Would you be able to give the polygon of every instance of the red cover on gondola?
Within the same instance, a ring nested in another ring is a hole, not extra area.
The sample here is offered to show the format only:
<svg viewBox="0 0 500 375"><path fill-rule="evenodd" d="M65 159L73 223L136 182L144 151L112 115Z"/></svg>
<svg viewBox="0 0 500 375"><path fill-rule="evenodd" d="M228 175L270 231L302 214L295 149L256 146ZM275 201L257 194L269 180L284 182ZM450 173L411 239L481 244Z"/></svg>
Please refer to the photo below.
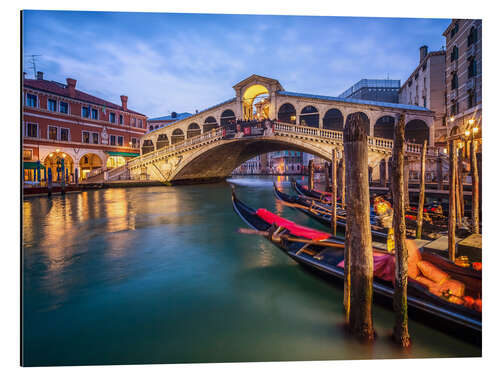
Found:
<svg viewBox="0 0 500 375"><path fill-rule="evenodd" d="M306 227L298 225L293 222L274 214L265 209L260 208L256 212L259 217L268 223L283 227L289 230L291 234L301 237L307 238L313 240L323 240L329 238L331 234Z"/></svg>

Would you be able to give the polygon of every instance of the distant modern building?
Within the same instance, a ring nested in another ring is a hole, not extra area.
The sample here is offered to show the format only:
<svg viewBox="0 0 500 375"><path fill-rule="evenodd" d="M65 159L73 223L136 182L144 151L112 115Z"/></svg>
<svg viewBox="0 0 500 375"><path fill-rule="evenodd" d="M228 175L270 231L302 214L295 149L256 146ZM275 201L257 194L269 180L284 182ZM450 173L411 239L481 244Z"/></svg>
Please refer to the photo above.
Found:
<svg viewBox="0 0 500 375"><path fill-rule="evenodd" d="M363 79L358 82L339 95L340 98L347 99L354 99L369 100L381 102L398 103L398 94L400 87L400 80L382 79Z"/></svg>
<svg viewBox="0 0 500 375"><path fill-rule="evenodd" d="M181 120L188 117L192 115L193 114L185 112L181 113L173 112L169 115L160 117L153 118L149 118L147 121L147 128L149 131L160 128L161 127L170 123Z"/></svg>
<svg viewBox="0 0 500 375"><path fill-rule="evenodd" d="M446 38L446 63L447 123L448 135L454 128L461 133L476 127L481 131L482 125L482 31L482 20L453 19L443 34Z"/></svg>
<svg viewBox="0 0 500 375"><path fill-rule="evenodd" d="M128 97L121 95L121 104L115 104L76 89L77 80L68 77L65 83L45 80L42 72L37 72L37 79L23 79L23 105L22 112L24 181L33 181L40 162L41 180L47 180L50 167L53 181L60 181L64 178L68 182L80 180L96 170L111 169L125 165L127 160L139 155L139 138L146 133L146 116L127 107Z"/></svg>
<svg viewBox="0 0 500 375"><path fill-rule="evenodd" d="M419 63L399 91L399 103L419 106L427 108L435 112L434 123L434 139L438 139L439 137L446 136L446 104L445 99L446 85L445 81L446 55L445 51L440 51L428 52L428 46L422 46L420 49L420 58Z"/></svg>

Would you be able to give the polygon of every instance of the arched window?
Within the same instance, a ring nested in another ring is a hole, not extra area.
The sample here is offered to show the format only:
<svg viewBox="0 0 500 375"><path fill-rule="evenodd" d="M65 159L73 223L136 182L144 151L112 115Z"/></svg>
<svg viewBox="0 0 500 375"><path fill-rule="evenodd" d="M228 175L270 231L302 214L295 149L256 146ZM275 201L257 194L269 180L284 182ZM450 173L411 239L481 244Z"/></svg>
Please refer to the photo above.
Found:
<svg viewBox="0 0 500 375"><path fill-rule="evenodd" d="M343 129L343 116L339 109L332 108L327 111L323 119L323 128L331 130L342 131Z"/></svg>
<svg viewBox="0 0 500 375"><path fill-rule="evenodd" d="M421 120L416 119L408 122L405 127L405 139L407 142L414 143L423 144L425 140L429 141L429 129L425 122Z"/></svg>
<svg viewBox="0 0 500 375"><path fill-rule="evenodd" d="M278 121L293 124L297 123L296 122L296 112L295 108L292 104L288 103L284 103L286 104L281 105L278 112Z"/></svg>
<svg viewBox="0 0 500 375"><path fill-rule="evenodd" d="M187 133L187 138L191 138L197 136L201 134L201 130L198 124L194 123L192 123L188 126Z"/></svg>
<svg viewBox="0 0 500 375"><path fill-rule="evenodd" d="M157 139L156 148L157 150L161 148L169 145L169 141L167 135L165 134L160 134Z"/></svg>
<svg viewBox="0 0 500 375"><path fill-rule="evenodd" d="M361 112L354 112L356 113L349 114L346 119L346 127L348 123L349 125L349 121L358 117L361 122L361 124L363 128L368 136L370 135L370 124L368 116L365 113Z"/></svg>
<svg viewBox="0 0 500 375"><path fill-rule="evenodd" d="M476 76L477 74L477 66L476 59L475 57L471 57L469 60L468 71L468 78L471 78Z"/></svg>
<svg viewBox="0 0 500 375"><path fill-rule="evenodd" d="M176 129L172 132L171 139L171 143L174 144L175 144L184 140L184 134L182 130L180 129Z"/></svg>
<svg viewBox="0 0 500 375"><path fill-rule="evenodd" d="M475 43L476 43L478 38L477 30L474 26L470 29L467 41L467 45L470 46Z"/></svg>
<svg viewBox="0 0 500 375"><path fill-rule="evenodd" d="M453 72L452 74L451 83L451 89L457 89L458 87L458 76L457 72Z"/></svg>
<svg viewBox="0 0 500 375"><path fill-rule="evenodd" d="M150 131L154 129L154 126L152 125L150 125L149 128Z"/></svg>
<svg viewBox="0 0 500 375"><path fill-rule="evenodd" d="M229 110L226 110L222 113L220 121L221 126L226 126L231 123L236 119L234 112L232 110L228 109Z"/></svg>
<svg viewBox="0 0 500 375"><path fill-rule="evenodd" d="M395 118L391 116L384 116L380 118L379 118L375 124L374 127L374 137L389 139L393 139L394 133Z"/></svg>
<svg viewBox="0 0 500 375"><path fill-rule="evenodd" d="M210 116L206 118L203 125L203 131L204 133L209 131L218 127L218 126L217 122L215 118L211 116Z"/></svg>
<svg viewBox="0 0 500 375"><path fill-rule="evenodd" d="M452 50L451 55L450 57L451 61L452 62L458 59L459 49L458 51L458 46L455 45Z"/></svg>
<svg viewBox="0 0 500 375"><path fill-rule="evenodd" d="M319 126L319 115L318 111L314 106L308 105L302 109L300 116L300 120L299 124L302 126L308 126L318 128Z"/></svg>

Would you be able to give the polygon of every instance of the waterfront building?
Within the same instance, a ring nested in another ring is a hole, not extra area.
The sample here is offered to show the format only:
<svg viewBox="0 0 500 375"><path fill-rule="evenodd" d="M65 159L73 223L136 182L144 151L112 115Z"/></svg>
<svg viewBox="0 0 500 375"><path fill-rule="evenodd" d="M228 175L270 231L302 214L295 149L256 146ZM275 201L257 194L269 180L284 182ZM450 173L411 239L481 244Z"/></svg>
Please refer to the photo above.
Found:
<svg viewBox="0 0 500 375"><path fill-rule="evenodd" d="M274 152L270 153L271 165L271 169L274 174L301 174L303 170L303 152L297 151L290 151L287 150L283 151Z"/></svg>
<svg viewBox="0 0 500 375"><path fill-rule="evenodd" d="M398 103L398 92L400 88L400 80L382 79L363 79L358 82L339 95L340 98L347 99L352 99L369 100L381 102Z"/></svg>
<svg viewBox="0 0 500 375"><path fill-rule="evenodd" d="M472 131L475 126L481 131L482 123L482 21L470 19L453 19L443 34L446 39L446 93L447 97L446 110L447 119L446 124L449 135L453 129L463 134L466 130Z"/></svg>
<svg viewBox="0 0 500 375"><path fill-rule="evenodd" d="M399 90L399 102L405 104L409 104L427 108L434 112L434 133L434 138L445 137L447 133L446 126L446 99L445 95L446 89L445 77L446 63L446 51L438 51L428 52L428 46L422 46L420 49L420 58L419 63Z"/></svg>
<svg viewBox="0 0 500 375"><path fill-rule="evenodd" d="M181 113L173 112L169 115L159 117L151 118L147 118L147 129L151 131L152 130L157 129L164 126L169 124L170 123L178 121L190 116L193 114L186 112Z"/></svg>
<svg viewBox="0 0 500 375"><path fill-rule="evenodd" d="M42 72L38 72L36 79L23 79L23 100L22 123L24 175L24 181L34 181L38 160L41 165L41 180L45 180L48 174L46 169L51 168L53 181L61 180L61 163L63 158L66 172L66 182L74 182L77 175L80 181L96 170L103 171L125 165L127 160L139 155L139 138L146 133L146 116L127 107L128 97L121 95L121 106L76 89L77 80L67 77L66 84L44 79Z"/></svg>

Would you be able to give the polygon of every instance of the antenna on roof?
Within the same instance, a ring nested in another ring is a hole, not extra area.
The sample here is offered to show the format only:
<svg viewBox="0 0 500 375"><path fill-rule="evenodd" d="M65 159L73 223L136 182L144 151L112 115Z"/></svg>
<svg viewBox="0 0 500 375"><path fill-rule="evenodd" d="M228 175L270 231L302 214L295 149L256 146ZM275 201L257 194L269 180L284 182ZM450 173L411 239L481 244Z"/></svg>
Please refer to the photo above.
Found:
<svg viewBox="0 0 500 375"><path fill-rule="evenodd" d="M37 75L36 64L36 57L43 56L41 55L28 55L31 57L31 62L30 60L32 67L33 71L33 75L35 79Z"/></svg>

